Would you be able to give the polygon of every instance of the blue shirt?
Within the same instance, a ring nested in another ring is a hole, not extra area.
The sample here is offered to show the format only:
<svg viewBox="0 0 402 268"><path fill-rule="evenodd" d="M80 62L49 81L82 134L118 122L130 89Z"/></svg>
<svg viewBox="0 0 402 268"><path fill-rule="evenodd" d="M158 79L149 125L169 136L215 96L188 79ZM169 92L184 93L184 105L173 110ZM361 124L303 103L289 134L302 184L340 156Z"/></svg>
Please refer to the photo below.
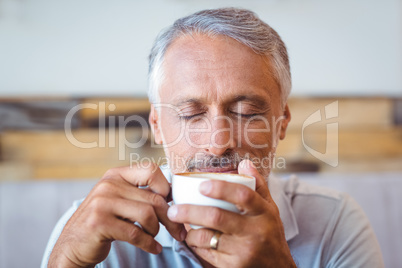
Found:
<svg viewBox="0 0 402 268"><path fill-rule="evenodd" d="M369 222L359 205L349 195L318 186L312 186L293 177L283 180L271 175L268 183L271 195L278 207L284 227L286 239L293 257L298 267L384 267L380 248ZM114 240L108 257L95 267L202 267L199 261L184 243L174 240L162 224L160 230L155 239L163 246L162 252L157 255L150 254L128 243ZM65 224L83 200L75 202L59 221L53 231L47 246L42 262L42 267L46 267L51 252ZM171 175L169 169L161 167L166 178L170 181Z"/></svg>

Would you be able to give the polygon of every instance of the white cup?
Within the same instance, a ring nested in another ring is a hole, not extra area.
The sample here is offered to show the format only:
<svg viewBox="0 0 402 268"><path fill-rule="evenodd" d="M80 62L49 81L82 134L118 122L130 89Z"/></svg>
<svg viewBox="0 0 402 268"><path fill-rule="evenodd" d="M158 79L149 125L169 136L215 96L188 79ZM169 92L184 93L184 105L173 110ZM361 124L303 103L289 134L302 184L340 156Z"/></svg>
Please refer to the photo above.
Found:
<svg viewBox="0 0 402 268"><path fill-rule="evenodd" d="M215 199L202 195L199 190L201 182L211 180L221 180L234 183L238 183L246 186L255 191L256 182L254 177L245 175L224 173L192 173L182 173L174 174L172 178L172 193L174 204L188 204L204 206L212 206L238 213L241 213L235 205L226 201ZM203 227L190 225L192 228L197 229Z"/></svg>

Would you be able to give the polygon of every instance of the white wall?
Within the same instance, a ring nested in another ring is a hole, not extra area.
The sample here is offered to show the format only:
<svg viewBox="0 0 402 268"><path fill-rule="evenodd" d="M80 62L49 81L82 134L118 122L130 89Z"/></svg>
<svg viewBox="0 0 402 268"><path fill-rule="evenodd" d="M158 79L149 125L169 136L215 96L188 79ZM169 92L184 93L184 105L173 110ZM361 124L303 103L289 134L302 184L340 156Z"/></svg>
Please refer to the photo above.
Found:
<svg viewBox="0 0 402 268"><path fill-rule="evenodd" d="M377 95L402 96L402 0L251 0L247 1L231 0L155 0L151 1L117 0L39 0L33 1L1 0L0 5L0 96L37 95L78 96L99 95L110 96L127 95L144 96L146 90L147 58L150 47L158 32L179 17L200 9L224 6L234 6L250 8L277 30L287 44L291 59L294 95Z"/></svg>

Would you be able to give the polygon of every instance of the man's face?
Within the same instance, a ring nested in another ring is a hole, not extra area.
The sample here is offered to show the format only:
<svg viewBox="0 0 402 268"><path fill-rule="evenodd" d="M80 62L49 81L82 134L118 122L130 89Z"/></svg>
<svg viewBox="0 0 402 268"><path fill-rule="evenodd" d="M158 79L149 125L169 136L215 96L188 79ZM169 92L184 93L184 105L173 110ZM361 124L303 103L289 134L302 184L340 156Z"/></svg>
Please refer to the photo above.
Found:
<svg viewBox="0 0 402 268"><path fill-rule="evenodd" d="M215 172L229 172L236 173L238 163L244 158L251 159L260 172L265 176L269 174L278 138L283 139L290 116L287 106L282 108L279 88L272 75L271 66L267 59L255 53L248 47L230 38L220 36L213 38L202 35L180 37L171 44L166 53L163 68L165 77L160 89L160 95L161 105L155 105L159 112L152 108L150 118L154 133L156 142L164 144L165 152L169 159L171 169L173 173L188 171Z"/></svg>

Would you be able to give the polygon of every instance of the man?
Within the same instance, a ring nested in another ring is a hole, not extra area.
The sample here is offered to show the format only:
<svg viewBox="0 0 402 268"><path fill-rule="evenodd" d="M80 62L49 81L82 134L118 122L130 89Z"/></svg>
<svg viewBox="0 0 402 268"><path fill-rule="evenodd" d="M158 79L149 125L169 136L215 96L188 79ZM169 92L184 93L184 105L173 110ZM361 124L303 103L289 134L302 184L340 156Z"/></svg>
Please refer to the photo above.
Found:
<svg viewBox="0 0 402 268"><path fill-rule="evenodd" d="M170 166L160 168L154 165L150 167L117 168L109 170L83 201L77 202L58 223L51 238L43 260L43 266L58 267L125 267L297 267L383 267L381 254L374 234L363 212L349 196L307 185L294 179L282 181L270 175L270 167L278 141L284 139L291 114L286 102L291 87L289 63L285 46L277 33L250 11L229 8L202 11L177 21L157 38L151 52L149 74L150 84L149 95L152 106L149 120L157 143L163 144ZM200 189L201 194L233 203L243 212L239 214L215 208L190 205L169 205L170 174L183 171L228 172L255 176L257 185L255 192L242 185L218 181L205 182ZM195 230L190 228L189 223L208 227Z"/></svg>

